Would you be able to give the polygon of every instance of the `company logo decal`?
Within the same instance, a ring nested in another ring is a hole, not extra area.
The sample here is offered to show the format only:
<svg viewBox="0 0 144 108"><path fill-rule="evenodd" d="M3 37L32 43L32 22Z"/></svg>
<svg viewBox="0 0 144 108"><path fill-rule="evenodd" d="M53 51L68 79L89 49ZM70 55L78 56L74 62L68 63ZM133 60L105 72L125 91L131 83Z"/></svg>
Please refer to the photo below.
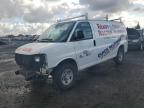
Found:
<svg viewBox="0 0 144 108"><path fill-rule="evenodd" d="M102 52L98 54L98 58L102 59L106 56L117 47L118 47L118 46L120 43L122 37L121 36L118 40L113 43L108 47L102 51Z"/></svg>
<svg viewBox="0 0 144 108"><path fill-rule="evenodd" d="M97 23L98 32L100 36L104 36L112 34L112 31L110 30L110 26L105 24L106 25L98 24Z"/></svg>
<svg viewBox="0 0 144 108"><path fill-rule="evenodd" d="M91 54L88 50L84 50L86 51L83 51L81 55L79 57L81 58L86 57L91 55Z"/></svg>
<svg viewBox="0 0 144 108"><path fill-rule="evenodd" d="M126 32L124 28L124 27L121 26L121 24L96 24L97 28L98 28L98 32L99 36L108 36L114 34L118 34Z"/></svg>

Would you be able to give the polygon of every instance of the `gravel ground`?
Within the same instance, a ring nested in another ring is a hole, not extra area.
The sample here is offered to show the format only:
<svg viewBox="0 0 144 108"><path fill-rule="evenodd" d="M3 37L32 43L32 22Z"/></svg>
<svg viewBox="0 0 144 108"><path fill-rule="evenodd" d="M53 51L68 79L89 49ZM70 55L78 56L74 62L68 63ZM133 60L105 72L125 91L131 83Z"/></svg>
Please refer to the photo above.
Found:
<svg viewBox="0 0 144 108"><path fill-rule="evenodd" d="M0 47L0 108L144 108L144 52L138 51L131 51L127 53L125 61L122 66L118 66L111 60L86 70L80 74L80 78L76 85L70 90L64 92L55 90L52 86L52 84L49 80L46 84L39 83L36 87L29 82L26 82L22 76L16 76L14 73L18 68L14 60L14 48L7 46L3 46L5 47Z"/></svg>

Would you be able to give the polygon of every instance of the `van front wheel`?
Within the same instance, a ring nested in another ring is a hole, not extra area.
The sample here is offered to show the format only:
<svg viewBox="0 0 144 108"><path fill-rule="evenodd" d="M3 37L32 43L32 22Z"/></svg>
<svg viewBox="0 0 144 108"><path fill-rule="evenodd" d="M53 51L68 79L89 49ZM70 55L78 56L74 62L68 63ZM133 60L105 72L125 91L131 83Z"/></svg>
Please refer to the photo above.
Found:
<svg viewBox="0 0 144 108"><path fill-rule="evenodd" d="M124 50L121 46L118 51L117 55L114 59L115 63L119 65L122 64L122 63L124 59Z"/></svg>
<svg viewBox="0 0 144 108"><path fill-rule="evenodd" d="M53 82L56 88L61 90L65 90L68 89L73 86L76 81L77 73L77 69L75 65L67 62L68 63L63 63L61 64L55 69L53 75L52 73L53 78Z"/></svg>

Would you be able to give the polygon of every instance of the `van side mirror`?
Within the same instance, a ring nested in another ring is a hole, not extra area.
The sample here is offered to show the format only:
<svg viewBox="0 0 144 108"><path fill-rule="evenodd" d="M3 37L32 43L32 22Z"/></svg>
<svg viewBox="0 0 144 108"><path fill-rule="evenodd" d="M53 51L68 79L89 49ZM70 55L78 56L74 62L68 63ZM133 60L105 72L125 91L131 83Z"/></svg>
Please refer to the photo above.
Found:
<svg viewBox="0 0 144 108"><path fill-rule="evenodd" d="M75 39L78 40L84 39L84 36L83 31L80 30L76 32Z"/></svg>

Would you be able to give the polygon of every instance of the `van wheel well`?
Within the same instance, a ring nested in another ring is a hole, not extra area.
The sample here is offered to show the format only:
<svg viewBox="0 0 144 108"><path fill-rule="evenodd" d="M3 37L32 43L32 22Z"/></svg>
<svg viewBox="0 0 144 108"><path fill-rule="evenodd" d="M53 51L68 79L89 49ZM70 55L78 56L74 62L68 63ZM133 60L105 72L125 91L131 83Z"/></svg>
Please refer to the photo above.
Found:
<svg viewBox="0 0 144 108"><path fill-rule="evenodd" d="M124 51L124 45L121 45L119 48L120 49L121 47Z"/></svg>
<svg viewBox="0 0 144 108"><path fill-rule="evenodd" d="M72 59L66 59L62 61L53 69L56 70L54 69L63 64L69 63L75 66L77 69L78 71L78 67L76 61Z"/></svg>
<svg viewBox="0 0 144 108"><path fill-rule="evenodd" d="M76 64L75 60L71 59L68 59L64 60L58 64L58 65L69 62L70 63L76 66L77 66L77 62Z"/></svg>
<svg viewBox="0 0 144 108"><path fill-rule="evenodd" d="M121 45L118 50L120 49L124 50L123 51L125 55L125 52L124 45Z"/></svg>
<svg viewBox="0 0 144 108"><path fill-rule="evenodd" d="M114 59L115 63L119 65L122 64L125 54L124 51L124 47L125 46L121 45L118 50L117 55Z"/></svg>

